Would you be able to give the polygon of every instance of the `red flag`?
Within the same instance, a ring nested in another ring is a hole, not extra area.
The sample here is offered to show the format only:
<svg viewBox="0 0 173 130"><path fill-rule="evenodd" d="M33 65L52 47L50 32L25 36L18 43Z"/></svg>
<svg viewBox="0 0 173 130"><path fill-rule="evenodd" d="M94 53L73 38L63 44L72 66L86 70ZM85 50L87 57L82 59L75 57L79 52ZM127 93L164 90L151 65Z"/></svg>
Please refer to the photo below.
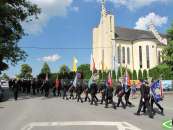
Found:
<svg viewBox="0 0 173 130"><path fill-rule="evenodd" d="M163 96L163 84L161 79L160 81L160 94L162 98Z"/></svg>
<svg viewBox="0 0 173 130"><path fill-rule="evenodd" d="M108 77L108 81L107 81L110 87L112 87L113 84L112 81L111 73L109 71Z"/></svg>

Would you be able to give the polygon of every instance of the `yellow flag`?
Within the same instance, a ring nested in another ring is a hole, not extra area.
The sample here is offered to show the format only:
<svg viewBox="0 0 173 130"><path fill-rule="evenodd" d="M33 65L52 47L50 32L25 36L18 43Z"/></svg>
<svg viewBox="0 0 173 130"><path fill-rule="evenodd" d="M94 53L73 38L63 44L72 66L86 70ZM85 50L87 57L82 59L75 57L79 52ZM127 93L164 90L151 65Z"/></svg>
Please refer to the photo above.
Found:
<svg viewBox="0 0 173 130"><path fill-rule="evenodd" d="M78 61L76 57L73 57L73 69L72 67L73 72L77 72L77 65Z"/></svg>

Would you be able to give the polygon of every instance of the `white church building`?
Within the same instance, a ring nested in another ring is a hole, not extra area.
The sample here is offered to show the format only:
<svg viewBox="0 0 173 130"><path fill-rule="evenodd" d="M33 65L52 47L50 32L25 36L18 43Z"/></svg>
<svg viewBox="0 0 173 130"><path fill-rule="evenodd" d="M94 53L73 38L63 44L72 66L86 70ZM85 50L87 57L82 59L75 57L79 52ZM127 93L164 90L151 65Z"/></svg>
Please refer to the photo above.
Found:
<svg viewBox="0 0 173 130"><path fill-rule="evenodd" d="M151 24L148 31L144 30L141 30L131 29L123 27L119 27L115 25L115 19L114 15L107 13L105 6L105 0L102 0L102 4L101 17L99 25L93 29L93 51L92 53L95 64L97 70L112 70L117 69L118 66L127 66L129 69L138 71L139 69L143 70L146 69L146 70L150 69L154 67L162 62L161 53L163 48L167 43L167 41L164 35L159 34L155 28L154 25Z"/></svg>

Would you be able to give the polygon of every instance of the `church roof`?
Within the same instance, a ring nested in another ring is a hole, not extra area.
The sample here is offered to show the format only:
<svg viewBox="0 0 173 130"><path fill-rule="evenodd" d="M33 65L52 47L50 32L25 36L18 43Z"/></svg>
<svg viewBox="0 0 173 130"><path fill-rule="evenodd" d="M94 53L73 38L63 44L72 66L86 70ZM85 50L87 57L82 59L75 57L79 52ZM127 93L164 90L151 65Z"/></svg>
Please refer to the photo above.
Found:
<svg viewBox="0 0 173 130"><path fill-rule="evenodd" d="M115 36L116 34L116 39L123 40L133 41L137 40L146 39L153 39L157 40L156 39L152 32L144 30L131 29L122 27L116 27L115 29L116 33ZM165 38L166 36L167 35L160 34L161 36Z"/></svg>

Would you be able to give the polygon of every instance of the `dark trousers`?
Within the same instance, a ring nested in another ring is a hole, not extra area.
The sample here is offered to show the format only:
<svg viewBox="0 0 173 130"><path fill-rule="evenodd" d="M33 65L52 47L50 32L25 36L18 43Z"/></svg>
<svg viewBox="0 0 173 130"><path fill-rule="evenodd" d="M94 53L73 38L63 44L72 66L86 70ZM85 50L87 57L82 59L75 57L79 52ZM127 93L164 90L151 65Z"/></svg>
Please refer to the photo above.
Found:
<svg viewBox="0 0 173 130"><path fill-rule="evenodd" d="M68 98L73 99L74 99L73 91L70 92L70 97Z"/></svg>
<svg viewBox="0 0 173 130"><path fill-rule="evenodd" d="M45 92L45 97L48 97L49 95L49 90L46 89Z"/></svg>
<svg viewBox="0 0 173 130"><path fill-rule="evenodd" d="M163 108L159 103L155 101L153 97L151 97L151 109L153 113L154 111L153 104L155 103L157 107L162 111L160 112L163 112Z"/></svg>
<svg viewBox="0 0 173 130"><path fill-rule="evenodd" d="M88 98L89 103L91 100L88 95L88 92L86 92L85 95L85 102L86 102Z"/></svg>
<svg viewBox="0 0 173 130"><path fill-rule="evenodd" d="M104 100L105 102L105 93L102 93L101 102L102 105Z"/></svg>
<svg viewBox="0 0 173 130"><path fill-rule="evenodd" d="M63 99L66 99L64 98L68 99L67 94L67 90L65 89L63 89Z"/></svg>
<svg viewBox="0 0 173 130"><path fill-rule="evenodd" d="M145 110L146 107L149 114L149 117L153 117L152 110L151 112L151 107L149 103L149 100L145 99L144 103L142 100L142 99L141 97L138 109L137 114L141 114L140 113L143 106Z"/></svg>
<svg viewBox="0 0 173 130"><path fill-rule="evenodd" d="M53 88L53 96L56 96L56 88Z"/></svg>
<svg viewBox="0 0 173 130"><path fill-rule="evenodd" d="M115 104L113 100L113 97L106 97L105 102L105 107L107 108L109 103L111 103L114 109L115 108L116 108Z"/></svg>
<svg viewBox="0 0 173 130"><path fill-rule="evenodd" d="M14 92L14 99L17 100L18 98L18 92Z"/></svg>
<svg viewBox="0 0 173 130"><path fill-rule="evenodd" d="M94 101L95 105L97 105L98 97L97 99L96 94L91 94L91 105L92 105Z"/></svg>
<svg viewBox="0 0 173 130"><path fill-rule="evenodd" d="M125 103L126 106L131 105L133 104L129 101L130 93L126 93L125 96L125 101L126 105Z"/></svg>
<svg viewBox="0 0 173 130"><path fill-rule="evenodd" d="M122 106L125 110L125 105L122 99L122 96L119 96L118 99L117 108L118 106L119 108L120 102Z"/></svg>
<svg viewBox="0 0 173 130"><path fill-rule="evenodd" d="M61 97L61 89L59 88L58 87L57 96Z"/></svg>
<svg viewBox="0 0 173 130"><path fill-rule="evenodd" d="M78 103L80 99L81 103L83 103L83 101L81 97L81 93L77 93L77 101Z"/></svg>

